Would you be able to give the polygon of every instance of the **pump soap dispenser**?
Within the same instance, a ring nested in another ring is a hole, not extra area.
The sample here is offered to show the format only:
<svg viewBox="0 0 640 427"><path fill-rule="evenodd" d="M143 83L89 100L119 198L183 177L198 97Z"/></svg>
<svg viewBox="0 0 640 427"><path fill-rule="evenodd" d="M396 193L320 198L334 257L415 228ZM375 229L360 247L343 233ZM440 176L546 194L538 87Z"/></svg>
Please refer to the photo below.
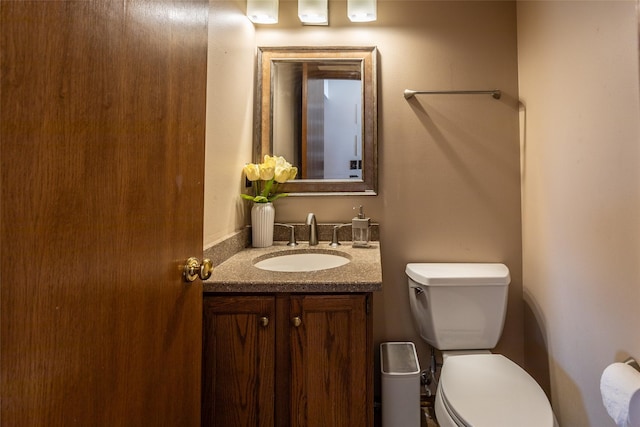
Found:
<svg viewBox="0 0 640 427"><path fill-rule="evenodd" d="M360 206L358 215L352 219L352 247L369 247L370 225L370 218L365 218L362 205Z"/></svg>

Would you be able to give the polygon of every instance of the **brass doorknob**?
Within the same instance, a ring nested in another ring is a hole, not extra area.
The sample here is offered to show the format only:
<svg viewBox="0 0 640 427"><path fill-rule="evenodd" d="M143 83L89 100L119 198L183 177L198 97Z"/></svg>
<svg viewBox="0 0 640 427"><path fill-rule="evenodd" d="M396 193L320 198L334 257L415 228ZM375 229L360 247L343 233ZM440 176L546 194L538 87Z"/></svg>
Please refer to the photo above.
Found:
<svg viewBox="0 0 640 427"><path fill-rule="evenodd" d="M263 318L262 316L259 320L262 327L267 327L269 323L269 318L265 316Z"/></svg>
<svg viewBox="0 0 640 427"><path fill-rule="evenodd" d="M210 277L213 270L213 265L209 259L204 259L201 264L199 260L194 257L190 257L186 262L183 269L183 276L186 282L193 282L199 276L203 281Z"/></svg>
<svg viewBox="0 0 640 427"><path fill-rule="evenodd" d="M203 259L202 263L200 267L199 275L202 280L207 280L211 275L213 270L213 266L211 260L209 259Z"/></svg>
<svg viewBox="0 0 640 427"><path fill-rule="evenodd" d="M297 316L292 319L292 325L297 328L298 327L302 324L302 321L300 317Z"/></svg>

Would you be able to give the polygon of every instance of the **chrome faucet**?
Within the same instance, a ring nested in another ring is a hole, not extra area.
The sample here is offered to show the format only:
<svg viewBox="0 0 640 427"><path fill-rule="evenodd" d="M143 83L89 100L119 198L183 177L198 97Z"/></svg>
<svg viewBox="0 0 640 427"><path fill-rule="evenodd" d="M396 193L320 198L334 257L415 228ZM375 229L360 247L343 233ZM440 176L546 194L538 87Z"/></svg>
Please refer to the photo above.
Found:
<svg viewBox="0 0 640 427"><path fill-rule="evenodd" d="M317 225L316 218L314 214L315 213L309 213L306 220L306 225L310 225L309 238L309 245L312 246L318 245L317 232Z"/></svg>

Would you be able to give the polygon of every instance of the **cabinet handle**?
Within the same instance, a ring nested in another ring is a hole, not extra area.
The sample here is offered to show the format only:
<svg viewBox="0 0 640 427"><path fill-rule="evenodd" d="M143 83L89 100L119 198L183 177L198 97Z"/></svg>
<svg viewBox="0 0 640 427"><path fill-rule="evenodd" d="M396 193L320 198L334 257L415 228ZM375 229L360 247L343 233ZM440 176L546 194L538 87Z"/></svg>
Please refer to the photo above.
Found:
<svg viewBox="0 0 640 427"><path fill-rule="evenodd" d="M295 327L299 327L302 323L302 321L300 317L297 316L292 319L292 325Z"/></svg>
<svg viewBox="0 0 640 427"><path fill-rule="evenodd" d="M261 317L259 320L261 326L263 327L267 327L269 323L269 318L267 317Z"/></svg>

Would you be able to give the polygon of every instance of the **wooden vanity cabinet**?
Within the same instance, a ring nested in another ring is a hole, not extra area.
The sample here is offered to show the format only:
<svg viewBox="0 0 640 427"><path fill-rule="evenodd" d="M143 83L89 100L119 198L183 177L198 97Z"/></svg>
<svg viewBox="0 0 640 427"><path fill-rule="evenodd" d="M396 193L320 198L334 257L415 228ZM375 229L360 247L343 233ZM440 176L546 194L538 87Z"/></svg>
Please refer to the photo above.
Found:
<svg viewBox="0 0 640 427"><path fill-rule="evenodd" d="M373 425L373 374L371 293L336 294L209 295L204 297L202 426L287 426L368 427Z"/></svg>

